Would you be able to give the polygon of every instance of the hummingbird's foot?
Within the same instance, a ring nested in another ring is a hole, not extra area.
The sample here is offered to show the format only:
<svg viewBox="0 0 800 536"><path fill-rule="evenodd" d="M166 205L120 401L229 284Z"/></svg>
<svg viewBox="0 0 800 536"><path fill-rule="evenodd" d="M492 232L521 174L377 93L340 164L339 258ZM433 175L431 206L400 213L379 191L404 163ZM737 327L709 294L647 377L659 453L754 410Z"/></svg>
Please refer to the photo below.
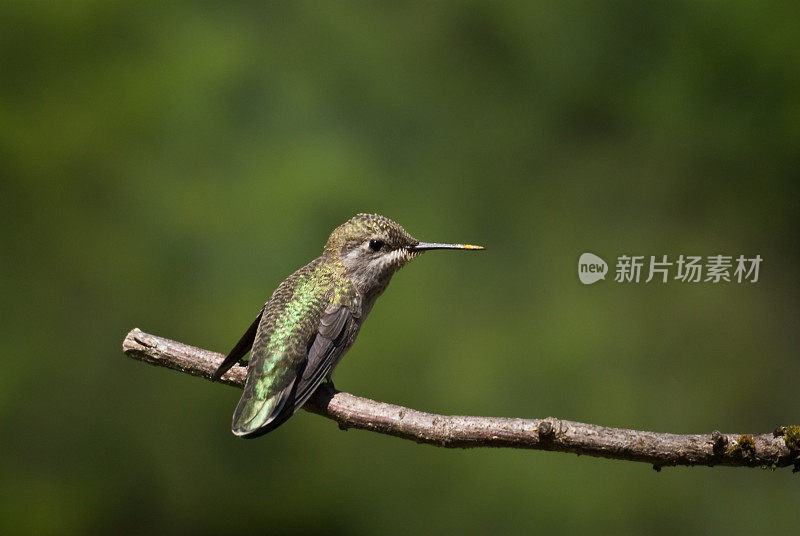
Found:
<svg viewBox="0 0 800 536"><path fill-rule="evenodd" d="M333 380L331 375L327 375L329 376L326 376L326 382L328 386L329 386L331 390L336 391Z"/></svg>

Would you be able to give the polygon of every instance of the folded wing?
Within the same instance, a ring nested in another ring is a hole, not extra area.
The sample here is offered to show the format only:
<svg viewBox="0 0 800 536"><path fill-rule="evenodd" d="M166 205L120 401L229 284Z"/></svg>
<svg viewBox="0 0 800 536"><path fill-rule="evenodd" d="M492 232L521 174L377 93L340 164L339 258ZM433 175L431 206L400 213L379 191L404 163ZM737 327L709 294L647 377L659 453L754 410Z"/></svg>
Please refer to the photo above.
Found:
<svg viewBox="0 0 800 536"><path fill-rule="evenodd" d="M233 434L244 437L256 437L271 431L291 417L308 399L350 346L358 330L358 324L352 309L347 305L328 305L319 315L315 330L311 334L306 345L294 345L285 350L290 354L263 359L258 355L251 358L250 368L243 395L233 416Z"/></svg>

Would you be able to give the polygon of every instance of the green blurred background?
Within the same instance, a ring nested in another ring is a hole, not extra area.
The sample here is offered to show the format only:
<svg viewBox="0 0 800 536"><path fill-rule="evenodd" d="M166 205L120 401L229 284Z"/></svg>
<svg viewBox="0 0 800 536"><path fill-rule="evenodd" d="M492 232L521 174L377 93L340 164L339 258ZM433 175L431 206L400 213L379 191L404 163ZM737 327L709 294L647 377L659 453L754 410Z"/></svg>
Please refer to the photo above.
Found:
<svg viewBox="0 0 800 536"><path fill-rule="evenodd" d="M665 468L544 452L440 449L360 431L342 432L330 421L302 412L278 431L255 441L237 440L228 430L238 391L129 360L120 351L121 338L132 327L224 353L233 345L280 280L319 254L330 230L359 211L381 212L421 239L485 243L485 254L431 253L399 272L337 372L337 387L355 394L440 413L563 418L614 426L673 432L761 432L800 421L798 398L800 173L800 12L796 3L708 2L320 3L11 2L0 6L0 206L2 217L3 372L0 376L0 533L51 534L254 531L268 533L569 532L629 534L778 533L800 523L800 480L788 470ZM579 284L575 262L584 250L613 261L617 255L761 255L764 259L758 284Z"/></svg>

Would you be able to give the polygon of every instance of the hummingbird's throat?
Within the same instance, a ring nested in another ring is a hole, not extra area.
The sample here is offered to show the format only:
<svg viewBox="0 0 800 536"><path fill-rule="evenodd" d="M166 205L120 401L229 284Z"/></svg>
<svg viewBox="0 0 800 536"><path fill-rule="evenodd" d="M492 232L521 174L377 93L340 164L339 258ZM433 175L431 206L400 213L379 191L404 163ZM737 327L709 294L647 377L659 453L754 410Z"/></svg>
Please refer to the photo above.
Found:
<svg viewBox="0 0 800 536"><path fill-rule="evenodd" d="M347 273L357 290L363 294L371 294L374 290L385 288L394 273L409 261L417 256L422 252L411 252L402 248L375 255L365 255L357 250L351 251L341 259Z"/></svg>

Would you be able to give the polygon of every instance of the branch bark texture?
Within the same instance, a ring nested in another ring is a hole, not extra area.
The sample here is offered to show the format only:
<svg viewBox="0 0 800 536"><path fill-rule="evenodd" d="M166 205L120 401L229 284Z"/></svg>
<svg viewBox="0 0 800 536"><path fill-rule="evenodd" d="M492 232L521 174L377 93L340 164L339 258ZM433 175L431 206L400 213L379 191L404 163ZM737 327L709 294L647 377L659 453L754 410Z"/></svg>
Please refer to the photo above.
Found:
<svg viewBox="0 0 800 536"><path fill-rule="evenodd" d="M650 463L657 470L664 466L719 465L773 468L793 466L795 471L800 470L800 426L779 427L774 433L756 434L724 434L717 431L709 434L673 434L606 427L552 418L535 419L443 415L427 413L404 407L359 397L335 390L324 383L305 405L305 409L337 422L341 429L352 428L366 430L437 446L454 448L501 447L558 451L614 459ZM225 356L220 354L142 332L137 328L129 332L123 342L123 353L135 359L208 379ZM235 366L220 379L222 383L243 388L247 368Z"/></svg>

